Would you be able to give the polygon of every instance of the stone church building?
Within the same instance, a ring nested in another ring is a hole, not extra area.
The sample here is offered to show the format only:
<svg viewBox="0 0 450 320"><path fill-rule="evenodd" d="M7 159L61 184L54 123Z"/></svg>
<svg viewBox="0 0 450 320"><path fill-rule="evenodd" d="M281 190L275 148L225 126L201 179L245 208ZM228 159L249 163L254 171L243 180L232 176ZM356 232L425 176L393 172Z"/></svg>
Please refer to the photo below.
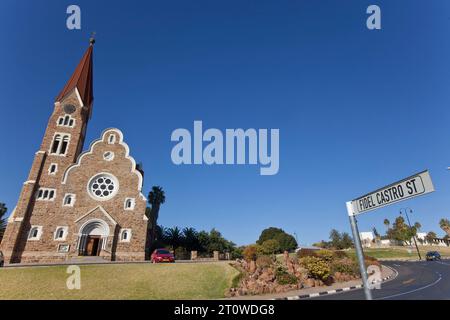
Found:
<svg viewBox="0 0 450 320"><path fill-rule="evenodd" d="M145 251L148 220L145 215L146 199L141 191L143 184L143 172L129 153L129 149L120 130L114 128L106 129L98 140L93 141L86 152L82 152L88 123L92 115L93 99L93 46L95 41L91 38L91 43L70 79L57 97L40 147L36 154L27 180L24 184L16 207L10 217L0 249L4 254L6 263L20 263L76 261L81 256L97 256L109 261L136 261L145 259Z"/></svg>

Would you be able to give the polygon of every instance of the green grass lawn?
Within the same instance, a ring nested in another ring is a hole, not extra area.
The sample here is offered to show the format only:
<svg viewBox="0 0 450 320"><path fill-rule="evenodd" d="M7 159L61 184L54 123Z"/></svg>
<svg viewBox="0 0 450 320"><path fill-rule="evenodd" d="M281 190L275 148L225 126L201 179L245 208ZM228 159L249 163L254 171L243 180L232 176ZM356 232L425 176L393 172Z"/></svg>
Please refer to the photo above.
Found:
<svg viewBox="0 0 450 320"><path fill-rule="evenodd" d="M417 252L415 247L392 247L390 248L364 248L365 254L373 257L378 259L389 258L395 259L396 258L406 258L417 259L418 257ZM423 259L428 251L438 251L444 257L450 257L450 247L426 246L418 246ZM354 249L347 252L352 255L354 255Z"/></svg>
<svg viewBox="0 0 450 320"><path fill-rule="evenodd" d="M67 290L66 282L70 274L66 274L67 266L38 267L16 268L0 268L0 299L215 299L224 297L225 290L230 287L234 277L238 275L238 271L225 262L215 263L145 264L111 265L95 265L81 266L81 290Z"/></svg>

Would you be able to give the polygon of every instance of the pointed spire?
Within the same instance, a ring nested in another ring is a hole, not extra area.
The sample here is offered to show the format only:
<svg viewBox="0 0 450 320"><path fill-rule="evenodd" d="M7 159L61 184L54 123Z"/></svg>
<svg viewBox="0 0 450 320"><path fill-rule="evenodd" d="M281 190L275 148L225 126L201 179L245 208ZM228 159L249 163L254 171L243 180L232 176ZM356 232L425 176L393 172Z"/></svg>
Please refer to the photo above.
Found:
<svg viewBox="0 0 450 320"><path fill-rule="evenodd" d="M93 99L93 47L95 40L93 36L90 39L90 44L83 57L69 80L63 89L57 97L55 101L60 101L68 94L73 90L77 88L82 101L85 106L90 107L92 103Z"/></svg>

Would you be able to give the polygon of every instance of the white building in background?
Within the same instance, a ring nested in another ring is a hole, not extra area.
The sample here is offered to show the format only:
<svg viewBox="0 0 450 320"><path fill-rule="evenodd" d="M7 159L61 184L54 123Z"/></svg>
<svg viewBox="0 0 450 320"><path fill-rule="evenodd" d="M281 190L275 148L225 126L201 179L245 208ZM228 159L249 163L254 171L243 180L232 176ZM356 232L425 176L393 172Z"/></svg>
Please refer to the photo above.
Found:
<svg viewBox="0 0 450 320"><path fill-rule="evenodd" d="M421 243L425 244L427 243L426 238L427 233L423 232L418 232L416 235L416 240L418 240L418 244L420 245ZM413 239L410 240L413 241Z"/></svg>
<svg viewBox="0 0 450 320"><path fill-rule="evenodd" d="M375 237L372 231L368 231L370 232L360 232L360 237L361 243L363 247L371 247L375 238Z"/></svg>

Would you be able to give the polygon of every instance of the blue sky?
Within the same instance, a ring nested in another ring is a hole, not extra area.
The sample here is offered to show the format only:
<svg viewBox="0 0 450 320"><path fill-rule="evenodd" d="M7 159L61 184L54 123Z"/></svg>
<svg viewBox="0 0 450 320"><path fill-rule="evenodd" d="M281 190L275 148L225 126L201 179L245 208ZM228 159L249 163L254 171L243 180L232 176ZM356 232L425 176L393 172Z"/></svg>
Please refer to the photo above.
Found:
<svg viewBox="0 0 450 320"><path fill-rule="evenodd" d="M326 238L331 228L349 232L345 201L424 169L429 169L437 191L430 195L365 214L359 218L361 231L375 227L384 232L383 218L394 219L401 207L413 208L412 220L421 222L424 231L434 230L442 235L437 222L443 217L450 217L450 150L449 140L450 94L450 3L446 1L337 1L234 1L48 1L2 0L0 4L0 86L2 130L0 137L0 200L13 209L40 143L54 100L85 51L91 30L97 32L94 62L94 113L88 129L87 142L99 137L105 127L118 127L123 131L133 157L145 165L145 194L154 185L162 185L166 191L167 203L162 206L159 222L165 226L190 226L201 229L217 228L228 238L239 244L253 243L265 227L276 226L297 234L300 243L308 244ZM169 158L173 144L169 138L174 129L187 128L192 131L194 120L202 120L204 128L280 128L280 172L274 176L260 176L258 166L175 166ZM75 3L82 9L82 31L69 31L66 27L66 7ZM382 31L369 31L366 27L366 7L375 3L382 9Z"/></svg>

